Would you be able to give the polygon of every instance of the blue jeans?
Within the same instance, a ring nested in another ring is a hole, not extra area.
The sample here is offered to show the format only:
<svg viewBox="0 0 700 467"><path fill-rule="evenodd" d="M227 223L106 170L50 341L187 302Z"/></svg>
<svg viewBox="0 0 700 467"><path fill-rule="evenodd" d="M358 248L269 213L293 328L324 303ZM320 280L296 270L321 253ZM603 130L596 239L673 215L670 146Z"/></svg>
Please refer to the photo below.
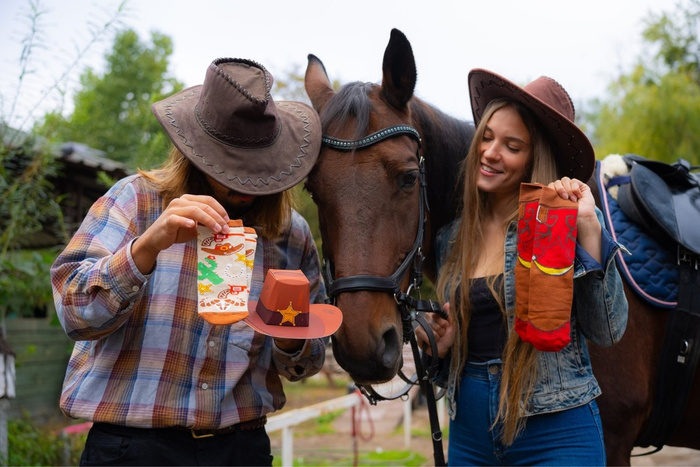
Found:
<svg viewBox="0 0 700 467"><path fill-rule="evenodd" d="M500 359L483 363L467 363L461 379L459 393L457 397L457 415L450 423L447 463L452 466L481 465L537 465L602 466L606 464L602 427L597 405L594 400L585 405L558 412L538 415L528 417L523 431L510 446L503 446L500 437L502 427L499 423L491 430L498 408L501 368Z"/></svg>

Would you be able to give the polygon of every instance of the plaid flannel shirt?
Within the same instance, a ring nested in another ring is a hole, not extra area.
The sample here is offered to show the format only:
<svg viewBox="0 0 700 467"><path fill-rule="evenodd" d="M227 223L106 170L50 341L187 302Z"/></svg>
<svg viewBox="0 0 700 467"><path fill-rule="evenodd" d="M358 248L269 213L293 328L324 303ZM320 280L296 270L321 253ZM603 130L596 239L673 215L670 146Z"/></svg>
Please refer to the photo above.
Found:
<svg viewBox="0 0 700 467"><path fill-rule="evenodd" d="M227 326L212 326L197 315L197 263L196 240L174 245L160 253L154 270L148 275L140 274L131 256L131 245L162 213L162 199L140 175L134 175L121 180L93 205L78 231L52 266L51 277L57 313L66 334L76 342L66 372L60 403L61 410L68 416L100 422L143 428L177 426L202 429L216 429L253 419L282 408L286 401L280 375L293 381L318 373L324 361L325 341L321 339L308 340L301 351L291 355L278 349L271 338L255 332L243 322ZM318 303L325 299L325 289L319 274L318 253L306 221L294 211L291 226L286 235L276 239L258 238L250 300L258 300L267 269L301 269L310 281L311 302Z"/></svg>

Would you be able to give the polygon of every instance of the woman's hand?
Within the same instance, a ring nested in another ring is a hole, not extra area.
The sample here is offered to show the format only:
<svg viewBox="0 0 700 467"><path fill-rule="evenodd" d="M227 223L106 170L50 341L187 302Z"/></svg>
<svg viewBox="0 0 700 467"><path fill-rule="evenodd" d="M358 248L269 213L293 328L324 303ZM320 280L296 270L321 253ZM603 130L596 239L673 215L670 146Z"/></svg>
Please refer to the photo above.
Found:
<svg viewBox="0 0 700 467"><path fill-rule="evenodd" d="M548 186L557 191L561 197L578 203L577 226L577 240L580 245L600 263L602 261L601 256L601 232L602 228L595 212L595 200L589 186L577 179L573 179L565 177L549 184Z"/></svg>
<svg viewBox="0 0 700 467"><path fill-rule="evenodd" d="M139 270L145 274L152 270L159 252L177 243L183 243L197 237L196 227L198 223L208 227L215 233L228 233L228 215L222 205L212 196L186 194L171 201L163 212L158 218L132 245L132 256Z"/></svg>
<svg viewBox="0 0 700 467"><path fill-rule="evenodd" d="M547 185L552 189L556 190L563 199L568 199L574 202L578 202L578 216L586 218L590 216L597 219L595 215L595 201L589 186L577 179L571 179L566 176Z"/></svg>
<svg viewBox="0 0 700 467"><path fill-rule="evenodd" d="M443 307L449 319L444 319L433 313L426 314L425 317L432 330L437 345L438 357L443 358L449 351L454 343L455 331L453 323L453 319L450 313L450 307L448 302ZM424 348L427 353L432 356L432 350L430 346L430 341L424 329L420 325L415 331L417 342L421 348Z"/></svg>

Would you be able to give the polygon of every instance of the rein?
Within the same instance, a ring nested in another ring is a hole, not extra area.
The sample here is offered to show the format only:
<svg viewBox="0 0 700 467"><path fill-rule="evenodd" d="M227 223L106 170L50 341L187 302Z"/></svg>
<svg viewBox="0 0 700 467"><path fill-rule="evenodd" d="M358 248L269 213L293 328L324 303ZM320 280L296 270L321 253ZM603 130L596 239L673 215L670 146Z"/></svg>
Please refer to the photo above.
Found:
<svg viewBox="0 0 700 467"><path fill-rule="evenodd" d="M389 276L359 275L342 277L334 279L332 261L324 258L323 274L330 302L335 303L338 295L345 292L368 291L389 293L393 295L401 314L404 344L410 343L416 367L416 376L422 391L427 399L434 451L435 465L445 465L442 443L442 436L437 415L436 399L431 380L438 366L437 347L432 330L419 312L432 312L448 318L439 304L433 301L417 299L411 295L412 291L418 292L422 282L422 266L425 258L422 252L422 247L427 221L426 213L429 209L427 199L424 159L420 153L422 144L420 135L415 128L405 125L397 125L382 129L359 140L344 140L326 136L322 136L322 144L341 151L351 151L365 148L390 138L401 136L408 136L419 142L416 156L418 160L420 189L419 198L419 220L415 239L411 249L395 272ZM429 339L433 358L427 367L421 356L415 336L414 331L417 326L423 327ZM373 406L379 401L388 399L378 394L371 386L356 385ZM407 378L400 369L398 375L409 384L405 394L417 381ZM409 284L405 292L401 290L401 281L410 270Z"/></svg>

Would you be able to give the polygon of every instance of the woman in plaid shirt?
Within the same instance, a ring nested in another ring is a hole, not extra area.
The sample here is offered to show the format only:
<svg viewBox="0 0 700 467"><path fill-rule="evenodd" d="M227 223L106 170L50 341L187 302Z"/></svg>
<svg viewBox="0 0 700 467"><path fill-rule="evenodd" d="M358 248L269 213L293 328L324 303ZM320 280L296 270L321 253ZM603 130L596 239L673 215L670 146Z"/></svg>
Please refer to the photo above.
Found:
<svg viewBox="0 0 700 467"><path fill-rule="evenodd" d="M264 428L266 415L283 407L286 401L280 376L295 381L318 373L324 361L325 339L276 339L257 333L242 321L229 325L212 325L198 316L196 224L206 225L215 233L229 233L228 219L243 219L244 225L254 227L258 236L249 300L257 300L268 269L301 269L309 280L311 303L324 302L325 289L319 275L319 257L307 223L292 207L291 189L312 169L320 148L321 126L315 110L299 102L275 102L270 95L273 78L261 64L245 59L216 59L208 68L203 85L192 87L153 105L153 111L175 146L163 168L130 176L116 183L91 209L78 231L51 268L52 282L58 316L68 336L76 341L65 378L60 405L67 416L94 421L81 461L83 465L271 465L270 442Z"/></svg>

